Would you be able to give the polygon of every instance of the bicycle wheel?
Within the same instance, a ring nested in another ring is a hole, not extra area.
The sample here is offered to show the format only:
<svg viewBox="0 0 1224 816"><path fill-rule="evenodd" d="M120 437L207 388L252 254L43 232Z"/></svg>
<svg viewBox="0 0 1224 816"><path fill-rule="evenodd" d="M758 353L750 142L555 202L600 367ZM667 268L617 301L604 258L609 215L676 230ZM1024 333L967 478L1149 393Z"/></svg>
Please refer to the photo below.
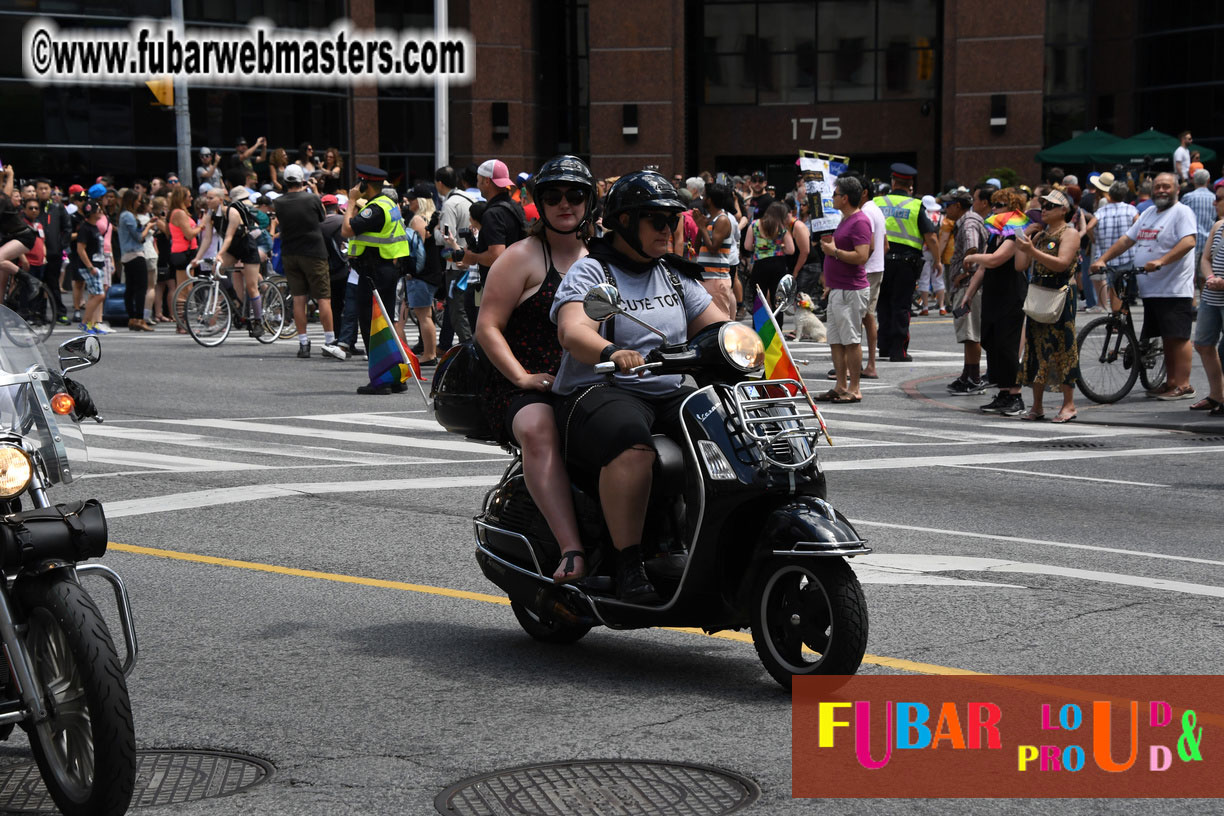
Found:
<svg viewBox="0 0 1224 816"><path fill-rule="evenodd" d="M1139 343L1138 347L1141 364L1138 366L1139 376L1145 389L1152 390L1164 385L1166 378L1166 372L1162 338L1158 337L1153 337Z"/></svg>
<svg viewBox="0 0 1224 816"><path fill-rule="evenodd" d="M1095 319L1084 326L1077 338L1080 374L1077 384L1086 397L1097 403L1111 403L1120 400L1130 391L1139 375L1133 334L1122 320L1112 315Z"/></svg>
<svg viewBox="0 0 1224 816"><path fill-rule="evenodd" d="M200 281L194 278L189 277L186 281L176 287L171 298L172 309L176 326L184 330L188 328L184 318L184 302L189 293ZM180 296L185 300L180 301Z"/></svg>
<svg viewBox="0 0 1224 816"><path fill-rule="evenodd" d="M184 320L188 332L196 342L206 347L214 347L224 342L230 332L232 321L232 314L230 302L218 285L197 285L189 291L184 306Z"/></svg>
<svg viewBox="0 0 1224 816"><path fill-rule="evenodd" d="M264 333L257 338L261 343L269 344L281 338L286 319L286 302L279 287L275 284L267 281L261 281L259 288L262 304L262 312Z"/></svg>
<svg viewBox="0 0 1224 816"><path fill-rule="evenodd" d="M293 298L289 291L287 280L284 276L274 275L264 279L270 284L276 287L280 292L284 301L284 310L285 318L284 325L279 335L279 339L290 339L296 335L296 328L293 318Z"/></svg>
<svg viewBox="0 0 1224 816"><path fill-rule="evenodd" d="M46 283L27 274L21 274L13 293L6 304L17 312L29 325L36 338L40 343L51 336L56 321L56 312L52 294Z"/></svg>

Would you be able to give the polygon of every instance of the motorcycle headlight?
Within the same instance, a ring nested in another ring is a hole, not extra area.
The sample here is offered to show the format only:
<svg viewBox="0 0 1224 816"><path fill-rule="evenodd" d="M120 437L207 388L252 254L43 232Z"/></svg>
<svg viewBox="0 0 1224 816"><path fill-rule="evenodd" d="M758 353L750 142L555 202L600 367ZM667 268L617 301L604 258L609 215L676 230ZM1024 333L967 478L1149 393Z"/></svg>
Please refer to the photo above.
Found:
<svg viewBox="0 0 1224 816"><path fill-rule="evenodd" d="M0 449L0 499L10 499L24 492L30 483L32 476L32 464L28 455L21 449L11 445L2 445Z"/></svg>
<svg viewBox="0 0 1224 816"><path fill-rule="evenodd" d="M762 341L755 331L738 322L728 322L721 327L719 338L719 343L727 360L739 370L747 372L761 367L764 362L764 349Z"/></svg>

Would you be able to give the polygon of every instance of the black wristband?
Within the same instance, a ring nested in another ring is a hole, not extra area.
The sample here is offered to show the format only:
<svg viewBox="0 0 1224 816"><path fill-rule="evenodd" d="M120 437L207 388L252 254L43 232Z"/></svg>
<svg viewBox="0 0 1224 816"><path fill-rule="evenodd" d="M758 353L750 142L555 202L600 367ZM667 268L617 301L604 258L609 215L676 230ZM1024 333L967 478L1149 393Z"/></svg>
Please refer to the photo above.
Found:
<svg viewBox="0 0 1224 816"><path fill-rule="evenodd" d="M456 255L452 255L451 260L457 264L462 262L466 254L466 250L462 249L455 250L458 254Z"/></svg>
<svg viewBox="0 0 1224 816"><path fill-rule="evenodd" d="M614 344L609 344L600 352L600 362L610 362L613 354L618 351L622 350L620 347Z"/></svg>

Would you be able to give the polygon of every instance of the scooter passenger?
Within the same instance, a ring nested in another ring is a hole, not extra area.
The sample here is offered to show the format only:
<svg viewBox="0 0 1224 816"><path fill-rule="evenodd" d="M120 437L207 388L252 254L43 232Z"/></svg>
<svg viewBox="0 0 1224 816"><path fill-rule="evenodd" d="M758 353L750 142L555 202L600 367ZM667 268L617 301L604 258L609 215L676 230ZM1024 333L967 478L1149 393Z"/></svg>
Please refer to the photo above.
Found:
<svg viewBox="0 0 1224 816"><path fill-rule="evenodd" d="M521 447L524 477L530 494L553 532L563 558L552 577L560 584L584 578L587 566L574 512L569 479L561 454L551 388L563 354L549 316L556 290L573 264L587 255L586 240L592 231L588 216L594 190L594 176L579 158L563 154L545 162L534 179L534 194L541 216L529 229L527 239L513 244L497 258L487 274L476 330L478 344L502 376L491 378L481 400L491 427L501 442L514 441Z"/></svg>
<svg viewBox="0 0 1224 816"><path fill-rule="evenodd" d="M662 343L661 337L618 314L601 324L585 316L582 301L589 288L610 281L620 290L622 309L665 333L668 343L682 343L706 326L729 319L701 285L701 267L669 253L671 237L686 206L670 183L658 173L646 171L622 176L606 194L603 227L611 233L590 243L589 256L573 265L559 286L551 312L564 352L553 391L565 398L556 413L565 460L572 471L583 471L597 477L600 500L612 542L619 555L617 586L620 599L649 605L661 600L646 575L640 548L656 453L652 444L652 433L679 434L679 409L690 391L680 375L658 375L646 370L633 375L629 370L644 363L644 355ZM616 362L617 372L610 378L594 371L595 363Z"/></svg>

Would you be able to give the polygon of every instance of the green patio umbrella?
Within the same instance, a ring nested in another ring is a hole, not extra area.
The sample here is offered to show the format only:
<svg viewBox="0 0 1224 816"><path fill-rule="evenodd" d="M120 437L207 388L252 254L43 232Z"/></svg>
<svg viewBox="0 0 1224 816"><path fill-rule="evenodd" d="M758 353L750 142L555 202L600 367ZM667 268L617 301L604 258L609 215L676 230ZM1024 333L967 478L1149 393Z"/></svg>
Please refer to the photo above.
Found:
<svg viewBox="0 0 1224 816"><path fill-rule="evenodd" d="M1134 159L1140 159L1145 156L1162 157L1170 156L1180 143L1178 138L1155 130L1150 129L1133 136L1101 147L1092 153L1091 161L1102 163L1125 162ZM1216 152L1209 148L1192 144L1188 148L1191 152L1198 150L1204 162L1216 160Z"/></svg>
<svg viewBox="0 0 1224 816"><path fill-rule="evenodd" d="M1092 161L1091 157L1100 149L1121 141L1120 137L1097 128L1079 134L1071 139L1044 149L1035 155L1036 161L1047 164L1086 164Z"/></svg>

